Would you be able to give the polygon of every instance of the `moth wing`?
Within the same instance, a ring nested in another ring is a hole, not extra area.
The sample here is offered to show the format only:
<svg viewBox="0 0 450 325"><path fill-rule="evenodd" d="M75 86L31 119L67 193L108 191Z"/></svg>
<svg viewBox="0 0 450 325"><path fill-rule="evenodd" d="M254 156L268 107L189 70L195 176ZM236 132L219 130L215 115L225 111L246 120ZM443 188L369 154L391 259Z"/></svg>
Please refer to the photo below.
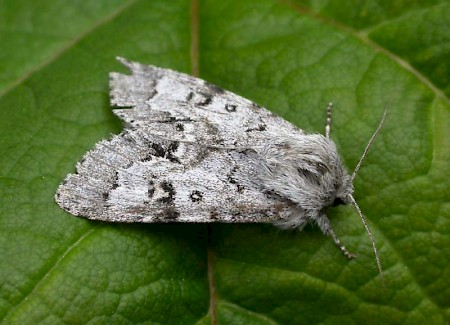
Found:
<svg viewBox="0 0 450 325"><path fill-rule="evenodd" d="M264 191L255 184L236 181L235 174L242 180L242 172L252 172L251 166L255 159L251 152L243 150L225 150L219 148L228 146L239 147L262 145L276 133L285 133L291 136L301 135L302 131L263 108L246 99L196 78L170 70L119 60L132 70L132 75L111 74L111 101L114 106L123 106L132 108L113 110L125 123L125 129L121 134L100 142L77 163L77 173L68 175L57 191L56 200L61 207L72 214L98 220L124 222L268 222L287 218L298 211L294 204L275 195Z"/></svg>
<svg viewBox="0 0 450 325"><path fill-rule="evenodd" d="M111 105L121 107L132 107L132 109L115 109L114 113L127 123L131 128L140 129L145 129L155 135L159 135L167 139L193 142L207 146L227 146L244 147L262 145L275 135L283 135L289 137L301 136L304 132L295 126L264 108L249 100L201 79L168 69L164 69L133 62L118 58L133 73L129 75L110 73Z"/></svg>
<svg viewBox="0 0 450 325"><path fill-rule="evenodd" d="M291 213L295 206L274 196L267 195L257 189L236 184L233 175L238 165L245 160L245 154L234 151L209 150L204 147L181 143L175 151L171 141L162 141L156 137L148 136L143 140L135 131L126 131L108 140L104 140L98 143L93 150L89 151L77 165L77 173L68 175L57 191L56 200L61 207L72 214L98 220L121 222L271 222Z"/></svg>

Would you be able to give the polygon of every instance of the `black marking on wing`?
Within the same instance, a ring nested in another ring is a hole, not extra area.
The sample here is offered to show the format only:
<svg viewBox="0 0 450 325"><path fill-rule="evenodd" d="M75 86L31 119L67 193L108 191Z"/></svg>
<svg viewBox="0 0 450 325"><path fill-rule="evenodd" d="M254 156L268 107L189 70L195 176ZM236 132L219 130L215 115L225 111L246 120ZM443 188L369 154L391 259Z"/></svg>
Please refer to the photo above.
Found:
<svg viewBox="0 0 450 325"><path fill-rule="evenodd" d="M233 178L233 174L239 169L236 165L235 168L234 166L228 174L227 173L227 178L228 182L232 184L236 184L237 183L235 179Z"/></svg>
<svg viewBox="0 0 450 325"><path fill-rule="evenodd" d="M214 96L210 93L200 92L195 92L191 91L186 97L186 101L198 106L205 106L211 103Z"/></svg>
<svg viewBox="0 0 450 325"><path fill-rule="evenodd" d="M203 98L202 100L197 102L196 104L200 106L205 106L211 103L213 95L204 93L199 93Z"/></svg>
<svg viewBox="0 0 450 325"><path fill-rule="evenodd" d="M155 214L152 219L153 222L159 222L163 223L172 222L176 221L180 215L181 214L177 211L175 209L173 206L170 206L162 211L162 212Z"/></svg>
<svg viewBox="0 0 450 325"><path fill-rule="evenodd" d="M163 157L165 156L165 152L166 152L161 144L160 144L153 142L151 145L151 147L154 151L155 153L153 154L154 156Z"/></svg>
<svg viewBox="0 0 450 325"><path fill-rule="evenodd" d="M246 132L259 131L265 131L267 127L265 124L259 124L258 127L253 128L249 128L245 130Z"/></svg>
<svg viewBox="0 0 450 325"><path fill-rule="evenodd" d="M181 214L177 211L176 211L174 207L170 207L166 209L165 209L163 213L159 216L165 219L174 220L178 219L180 215Z"/></svg>
<svg viewBox="0 0 450 325"><path fill-rule="evenodd" d="M179 142L173 141L175 142L170 142L170 144L165 149L163 145L155 142L150 143L151 150L148 152L146 156L139 160L142 162L144 162L152 160L152 157L160 157L165 158L172 162L176 163L180 163L180 160L173 154L178 150L179 146Z"/></svg>
<svg viewBox="0 0 450 325"><path fill-rule="evenodd" d="M150 100L159 93L157 91L156 89L152 89L152 90L151 94L150 92L147 98L147 100Z"/></svg>
<svg viewBox="0 0 450 325"><path fill-rule="evenodd" d="M222 88L217 86L206 81L204 83L205 86L208 90L208 92L214 95L220 95L224 93L226 91Z"/></svg>
<svg viewBox="0 0 450 325"><path fill-rule="evenodd" d="M171 142L168 147L167 150L168 153L172 153L177 151L179 147L179 142L173 141L175 142Z"/></svg>
<svg viewBox="0 0 450 325"><path fill-rule="evenodd" d="M172 155L178 150L179 146L179 142L173 141L175 142L171 142L168 147L166 152L166 156L164 156L172 162L179 163L180 163L180 161L176 156Z"/></svg>
<svg viewBox="0 0 450 325"><path fill-rule="evenodd" d="M229 112L235 112L237 108L237 105L231 104L226 104L225 106L225 110Z"/></svg>
<svg viewBox="0 0 450 325"><path fill-rule="evenodd" d="M195 190L190 194L190 198L192 202L198 202L202 200L203 199L203 195L202 192L198 191L199 190Z"/></svg>
<svg viewBox="0 0 450 325"><path fill-rule="evenodd" d="M216 209L212 209L214 210L211 210L210 215L209 214L210 219L214 220L218 220L219 218L219 214L217 210Z"/></svg>
<svg viewBox="0 0 450 325"><path fill-rule="evenodd" d="M167 195L158 199L157 201L163 203L168 204L173 203L175 194L175 191L172 183L165 181L164 181L160 183L161 188Z"/></svg>
<svg viewBox="0 0 450 325"><path fill-rule="evenodd" d="M155 192L154 181L152 180L151 179L148 183L148 187L147 194L149 198L152 198Z"/></svg>
<svg viewBox="0 0 450 325"><path fill-rule="evenodd" d="M262 108L261 106L256 103L252 102L252 105L253 109L258 110Z"/></svg>
<svg viewBox="0 0 450 325"><path fill-rule="evenodd" d="M236 172L239 168L238 166L234 166L232 170L227 174L227 179L230 184L232 184L236 185L237 189L237 190L240 194L245 188L245 187L237 182L233 177Z"/></svg>
<svg viewBox="0 0 450 325"><path fill-rule="evenodd" d="M112 185L111 189L112 187L112 191L113 190L119 187L118 180L119 176L117 171L115 171L115 175Z"/></svg>
<svg viewBox="0 0 450 325"><path fill-rule="evenodd" d="M177 131L181 131L180 132L184 131L184 125L181 123L177 123L175 127Z"/></svg>
<svg viewBox="0 0 450 325"><path fill-rule="evenodd" d="M111 184L111 191L119 187L118 181L119 175L118 176L118 171L115 171L114 179L113 180ZM106 201L109 199L110 195L110 191L102 193L102 196L105 202Z"/></svg>

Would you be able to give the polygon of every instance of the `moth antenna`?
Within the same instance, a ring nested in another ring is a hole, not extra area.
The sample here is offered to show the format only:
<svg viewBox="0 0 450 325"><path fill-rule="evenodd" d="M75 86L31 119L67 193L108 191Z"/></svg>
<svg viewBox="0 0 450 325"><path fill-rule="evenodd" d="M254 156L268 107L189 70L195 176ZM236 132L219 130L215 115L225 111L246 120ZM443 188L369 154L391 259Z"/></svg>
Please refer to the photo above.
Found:
<svg viewBox="0 0 450 325"><path fill-rule="evenodd" d="M331 117L333 105L334 104L330 102L327 106L326 124L325 129L325 134L327 139L331 138L330 137L331 127Z"/></svg>
<svg viewBox="0 0 450 325"><path fill-rule="evenodd" d="M365 148L363 153L355 169L352 174L351 178L352 182L356 176L365 158L372 143L378 134L382 127L387 113L387 110L385 110L383 114L382 118L377 128L371 137Z"/></svg>
<svg viewBox="0 0 450 325"><path fill-rule="evenodd" d="M366 220L362 213L362 212L356 201L352 195L350 193L349 197L352 203L355 207L366 230L371 241L376 260L377 266L382 280L384 283L384 277L379 256L378 251L376 247L375 240L373 236Z"/></svg>

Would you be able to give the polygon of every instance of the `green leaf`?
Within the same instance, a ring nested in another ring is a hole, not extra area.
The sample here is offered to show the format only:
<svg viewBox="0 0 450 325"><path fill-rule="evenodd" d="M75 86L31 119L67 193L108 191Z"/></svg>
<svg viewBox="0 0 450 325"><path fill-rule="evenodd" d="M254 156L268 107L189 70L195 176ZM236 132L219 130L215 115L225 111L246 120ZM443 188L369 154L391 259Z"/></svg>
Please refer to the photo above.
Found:
<svg viewBox="0 0 450 325"><path fill-rule="evenodd" d="M449 1L386 2L278 1L142 1L56 1L4 0L0 2L0 217L0 318L7 324L65 323L252 324L375 323L379 324L420 323L444 324L450 322L450 189L450 134ZM339 207L327 211L336 232L349 250L358 254L358 258L350 261L314 226L299 232L283 232L270 225L124 225L93 222L73 217L58 208L53 199L56 188L67 173L73 172L77 160L98 141L122 130L121 122L112 115L108 97L108 71L126 71L113 59L117 56L194 74L255 101L309 132L324 132L326 103L335 102L332 135L349 170L355 167L385 108L389 109L386 122L355 181L355 196L367 218L378 245L385 278L384 287L377 270L370 241L353 207Z"/></svg>

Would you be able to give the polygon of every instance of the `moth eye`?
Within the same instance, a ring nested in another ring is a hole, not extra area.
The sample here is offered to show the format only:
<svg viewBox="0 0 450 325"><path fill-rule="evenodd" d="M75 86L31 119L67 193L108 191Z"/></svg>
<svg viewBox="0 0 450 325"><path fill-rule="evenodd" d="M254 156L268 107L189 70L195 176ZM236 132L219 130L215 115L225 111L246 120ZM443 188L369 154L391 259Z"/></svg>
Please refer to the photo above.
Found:
<svg viewBox="0 0 450 325"><path fill-rule="evenodd" d="M345 203L341 198L337 197L333 202L332 206L335 207L339 205L345 205Z"/></svg>

